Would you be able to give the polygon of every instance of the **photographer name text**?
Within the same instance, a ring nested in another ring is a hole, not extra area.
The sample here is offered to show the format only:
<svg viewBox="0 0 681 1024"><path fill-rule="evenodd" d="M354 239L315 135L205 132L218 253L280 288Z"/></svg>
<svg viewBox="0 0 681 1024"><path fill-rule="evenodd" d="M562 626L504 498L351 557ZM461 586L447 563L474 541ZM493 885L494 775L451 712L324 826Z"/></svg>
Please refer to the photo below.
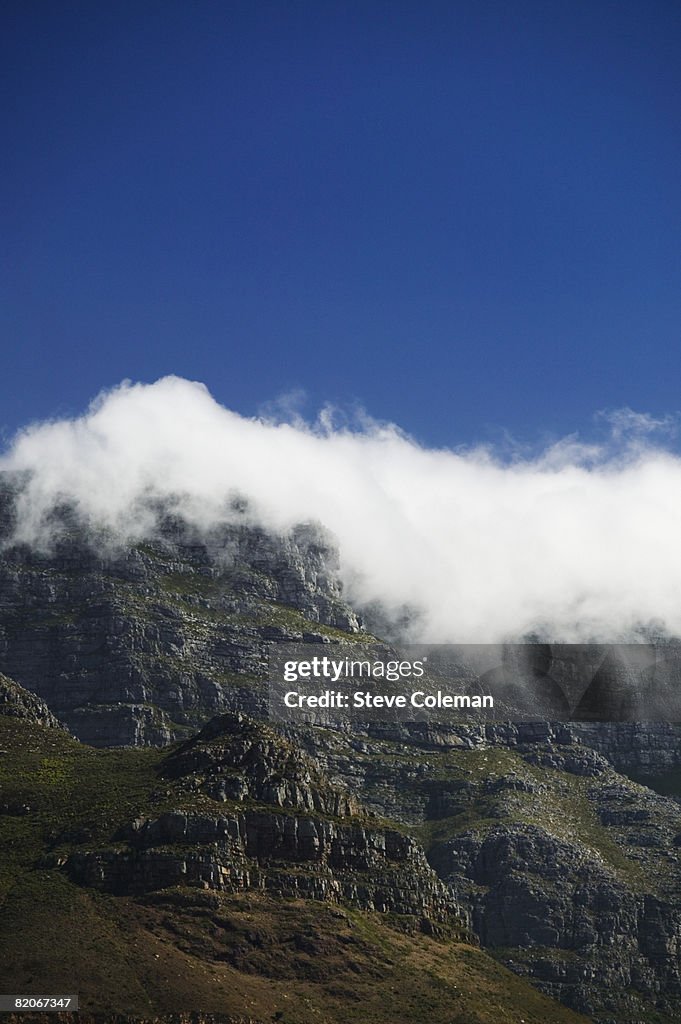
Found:
<svg viewBox="0 0 681 1024"><path fill-rule="evenodd" d="M429 709L440 708L459 709L494 708L494 701L492 695L479 695L451 694L439 690L432 694L418 689L409 694L379 693L366 690L356 691L350 694L340 691L326 690L316 694L307 694L292 690L284 693L283 700L286 707L292 709L335 709L339 710L354 709L404 709L410 707L417 709Z"/></svg>

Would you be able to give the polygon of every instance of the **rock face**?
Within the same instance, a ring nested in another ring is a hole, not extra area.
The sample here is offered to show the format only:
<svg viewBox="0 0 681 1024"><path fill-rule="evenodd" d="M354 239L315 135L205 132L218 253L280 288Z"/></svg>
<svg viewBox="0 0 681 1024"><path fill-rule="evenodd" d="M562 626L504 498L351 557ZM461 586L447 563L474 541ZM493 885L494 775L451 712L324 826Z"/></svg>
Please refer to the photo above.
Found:
<svg viewBox="0 0 681 1024"><path fill-rule="evenodd" d="M204 723L211 715L231 709L263 714L266 646L272 639L321 642L340 634L352 640L359 632L358 616L343 602L337 575L338 555L324 530L313 525L296 527L287 536L270 536L236 518L199 537L180 521L161 515L154 542L120 548L77 521L72 510L56 510L52 549L43 553L12 543L15 493L9 482L0 483L0 669L40 696L80 739L96 745L164 744Z"/></svg>
<svg viewBox="0 0 681 1024"><path fill-rule="evenodd" d="M165 762L164 775L169 778L182 780L187 791L204 793L215 801L242 800L249 799L281 808L305 811L315 811L338 817L346 817L358 813L359 804L345 788L331 783L321 773L318 763L303 752L297 744L286 740L272 729L239 715L227 714L212 720L193 738L170 755Z"/></svg>
<svg viewBox="0 0 681 1024"><path fill-rule="evenodd" d="M20 686L6 676L0 674L0 715L24 719L51 728L63 729L65 728L51 712L45 703L33 693Z"/></svg>
<svg viewBox="0 0 681 1024"><path fill-rule="evenodd" d="M369 639L342 597L337 575L337 555L324 531L309 525L272 538L236 515L217 530L198 536L177 520L161 516L153 542L116 548L78 523L71 509L57 510L55 546L42 553L11 543L15 512L13 489L6 485L0 497L0 666L21 685L0 677L0 712L57 727L56 713L79 738L97 746L147 746L182 741L164 757L155 802L98 843L82 842L59 862L73 882L119 894L142 894L176 886L316 899L413 917L434 929L447 922L468 922L482 946L548 994L602 1022L627 1024L648 1019L670 1024L681 1016L681 806L617 773L672 774L681 764L681 729L662 723L476 723L442 726L426 723L356 726L353 731L265 726L265 665L267 642L278 639L349 644ZM619 692L616 674L607 678L614 700Z"/></svg>
<svg viewBox="0 0 681 1024"><path fill-rule="evenodd" d="M681 807L676 800L664 797L618 774L605 757L583 743L565 724L524 723L439 730L431 725L384 729L381 736L319 736L312 730L298 733L298 741L332 777L343 777L370 808L408 824L411 832L422 838L430 864L448 884L481 943L515 971L532 979L544 992L599 1021L641 1021L653 1005L666 1021L681 1017Z"/></svg>
<svg viewBox="0 0 681 1024"><path fill-rule="evenodd" d="M657 722L609 723L571 723L570 728L571 734L577 739L601 753L619 770L628 773L636 773L642 776L657 776L681 766L681 728L678 724Z"/></svg>
<svg viewBox="0 0 681 1024"><path fill-rule="evenodd" d="M72 854L66 866L73 880L118 894L142 893L178 885L196 885L220 891L260 890L281 896L350 903L360 909L408 915L430 921L447 921L459 914L459 908L450 890L437 879L417 842L393 830L369 829L360 825L343 825L320 819L252 811L213 817L171 811L157 819L137 822L126 850ZM176 845L190 846L192 850L178 856Z"/></svg>
<svg viewBox="0 0 681 1024"><path fill-rule="evenodd" d="M550 832L535 826L506 826L485 833L465 833L438 846L430 858L442 876L451 879L459 897L467 890L467 901L473 909L473 926L484 946L504 950L504 959L522 964L522 970L541 982L544 991L554 994L582 1012L592 1014L602 1008L603 992L618 993L617 1008L636 1012L638 1001L633 994L657 998L660 989L676 994L680 991L679 946L681 939L681 909L649 894L639 894L579 843L560 842ZM628 1008L620 993L632 992ZM636 811L628 816L636 821Z"/></svg>
<svg viewBox="0 0 681 1024"><path fill-rule="evenodd" d="M437 877L418 842L401 831L372 822L357 799L330 782L308 756L261 723L238 716L225 715L208 724L197 737L166 757L161 776L172 781L171 800L191 807L205 795L224 806L218 815L174 808L156 816L133 819L117 831L114 849L78 851L68 857L65 868L75 882L120 894L139 894L182 884L230 892L254 889L280 896L349 903L362 909L406 915L435 924L454 921L462 929L464 916L449 887Z"/></svg>

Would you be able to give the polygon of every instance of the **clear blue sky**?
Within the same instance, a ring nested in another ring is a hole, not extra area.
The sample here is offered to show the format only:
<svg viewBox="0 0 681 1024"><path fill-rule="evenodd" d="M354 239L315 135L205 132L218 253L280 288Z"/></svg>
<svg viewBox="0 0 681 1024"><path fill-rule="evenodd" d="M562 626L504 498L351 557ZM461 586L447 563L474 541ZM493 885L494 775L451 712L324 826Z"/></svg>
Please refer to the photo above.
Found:
<svg viewBox="0 0 681 1024"><path fill-rule="evenodd" d="M394 420L429 444L446 445L496 436L503 428L526 440L587 427L595 410L627 405L657 415L681 408L681 5L673 0L501 0L298 2L175 0L103 3L12 0L3 6L1 38L3 173L0 428L6 434L31 418L79 412L99 389L127 378L150 381L170 372L205 381L219 400L248 415L282 392L302 387L311 412L324 402L361 403L375 416Z"/></svg>

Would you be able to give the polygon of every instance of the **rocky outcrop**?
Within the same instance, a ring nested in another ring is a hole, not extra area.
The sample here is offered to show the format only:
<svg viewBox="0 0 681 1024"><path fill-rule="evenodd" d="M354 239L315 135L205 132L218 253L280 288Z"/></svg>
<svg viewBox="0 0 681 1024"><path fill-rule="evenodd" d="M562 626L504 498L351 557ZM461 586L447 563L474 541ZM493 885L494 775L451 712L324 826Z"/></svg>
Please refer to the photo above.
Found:
<svg viewBox="0 0 681 1024"><path fill-rule="evenodd" d="M529 744L546 743L557 758L562 749L568 757L589 757L588 751L596 751L621 773L651 778L663 775L681 766L681 725L671 722L573 722L528 721L520 722L462 723L458 725L429 722L375 725L371 729L371 735L377 739L408 743L425 748L451 748L474 749L491 744L516 748Z"/></svg>
<svg viewBox="0 0 681 1024"><path fill-rule="evenodd" d="M661 988L669 995L678 996L681 991L681 908L651 895L637 894L581 844L560 842L547 830L529 826L504 826L483 834L467 832L440 845L430 856L440 875L451 880L455 893L472 907L474 928L484 946L503 950L503 960L514 966L519 952L524 972L536 979L544 990L588 1015L604 1011L604 992L618 993L618 1009L623 1009L622 993L631 992L628 1010L635 1010L642 995L656 999Z"/></svg>
<svg viewBox="0 0 681 1024"><path fill-rule="evenodd" d="M675 723L653 722L614 723L600 722L596 723L571 723L570 732L577 740L602 754L619 771L652 777L661 775L681 766L681 726Z"/></svg>
<svg viewBox="0 0 681 1024"><path fill-rule="evenodd" d="M119 826L106 847L80 848L55 858L78 884L120 894L141 894L174 886L194 886L232 893L255 889L273 895L349 903L364 909L405 914L435 924L455 920L462 927L460 909L449 887L438 879L417 840L398 829L374 820L342 786L331 783L319 767L290 741L262 723L237 715L224 715L210 722L200 734L163 758L160 774L161 787L154 799L172 807L156 815L145 813ZM54 837L57 849L66 837Z"/></svg>
<svg viewBox="0 0 681 1024"><path fill-rule="evenodd" d="M422 849L413 839L393 830L372 829L360 824L343 824L321 819L253 810L213 817L182 812L169 812L154 820L135 820L126 832L127 849L73 853L65 866L74 881L118 894L141 893L177 885L195 885L230 893L253 888L281 896L350 903L366 910L404 914L435 921L447 921L460 911L453 897L428 865Z"/></svg>
<svg viewBox="0 0 681 1024"><path fill-rule="evenodd" d="M251 800L287 809L318 812L343 818L358 813L359 805L346 788L331 784L322 774L318 764L296 745L262 723L251 720L240 714L228 714L213 719L194 737L167 757L163 771L167 778L182 779L187 791L202 792L217 802Z"/></svg>
<svg viewBox="0 0 681 1024"><path fill-rule="evenodd" d="M33 693L20 686L6 676L0 674L0 715L19 718L50 728L65 729L63 725L51 712L45 703Z"/></svg>
<svg viewBox="0 0 681 1024"><path fill-rule="evenodd" d="M163 758L160 774L163 787L154 798L174 807L155 816L141 815L118 828L107 848L76 850L60 860L74 881L121 895L142 893L180 885L198 886L225 892L256 890L280 896L349 903L362 909L407 915L433 923L455 921L462 928L460 909L450 890L435 874L417 840L397 829L377 823L348 791L330 782L318 765L294 744L263 723L238 715L225 715L212 720L197 736Z"/></svg>

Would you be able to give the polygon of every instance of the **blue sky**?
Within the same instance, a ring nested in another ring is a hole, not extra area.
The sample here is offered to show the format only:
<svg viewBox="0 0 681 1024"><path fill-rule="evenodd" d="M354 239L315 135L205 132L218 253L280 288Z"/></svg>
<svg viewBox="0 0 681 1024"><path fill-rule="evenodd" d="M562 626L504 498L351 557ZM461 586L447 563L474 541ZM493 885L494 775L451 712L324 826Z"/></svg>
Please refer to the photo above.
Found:
<svg viewBox="0 0 681 1024"><path fill-rule="evenodd" d="M6 436L30 419L79 413L102 387L174 373L205 382L219 401L249 416L282 393L302 389L310 415L326 402L365 406L374 416L395 421L426 444L447 446L511 435L528 441L591 429L595 411L626 406L658 416L678 411L681 373L681 5L653 0L385 2L155 2L108 4L19 0L5 4L1 45L3 169L0 431Z"/></svg>

